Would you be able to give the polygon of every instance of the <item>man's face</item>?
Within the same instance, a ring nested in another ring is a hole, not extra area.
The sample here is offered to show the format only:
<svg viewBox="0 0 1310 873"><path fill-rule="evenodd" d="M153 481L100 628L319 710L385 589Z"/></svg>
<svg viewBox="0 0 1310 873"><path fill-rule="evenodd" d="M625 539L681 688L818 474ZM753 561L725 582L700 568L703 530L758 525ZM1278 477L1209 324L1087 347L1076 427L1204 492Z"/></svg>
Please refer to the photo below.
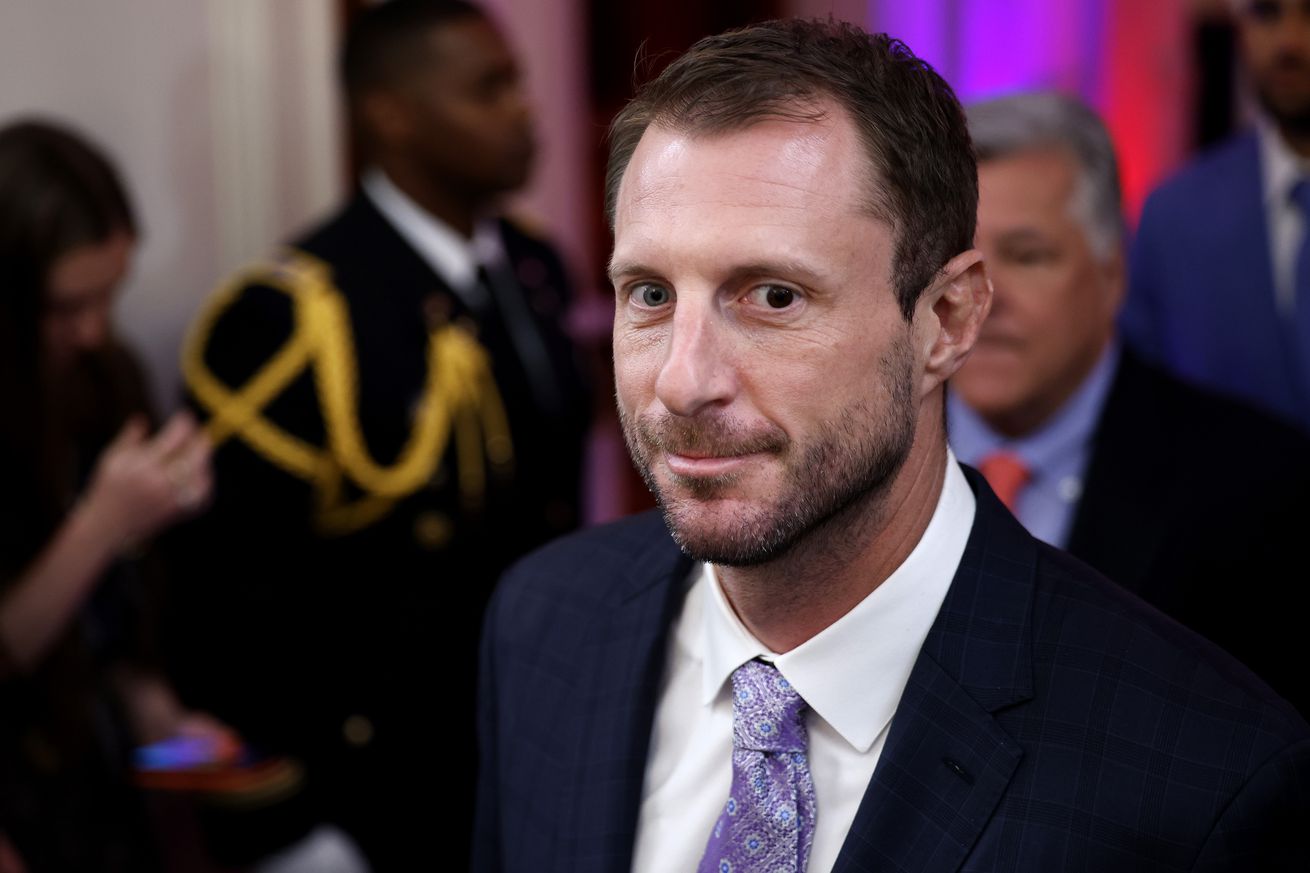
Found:
<svg viewBox="0 0 1310 873"><path fill-rule="evenodd" d="M479 197L516 190L527 181L535 150L531 115L516 62L500 33L482 18L466 18L435 29L430 33L431 60L412 74L398 89L407 116L406 147L445 185L453 186L459 192Z"/></svg>
<svg viewBox="0 0 1310 873"><path fill-rule="evenodd" d="M126 232L113 235L106 241L77 247L58 258L52 266L48 279L41 322L42 344L46 364L58 372L64 370L81 355L102 347L110 336L112 305L117 289L128 270L136 240Z"/></svg>
<svg viewBox="0 0 1310 873"><path fill-rule="evenodd" d="M702 560L734 565L755 564L777 556L825 521L862 498L878 494L901 466L915 436L921 385L909 327L898 310L889 279L894 237L888 227L863 211L866 158L846 112L830 104L826 118L814 123L767 121L730 134L688 135L653 125L642 137L618 189L611 274L617 297L614 342L617 401L628 445L684 551Z"/></svg>
<svg viewBox="0 0 1310 873"><path fill-rule="evenodd" d="M1072 208L1079 175L1074 158L1062 149L1040 149L982 162L979 166L980 201L977 240L994 287L993 307L970 358L950 382L961 398L1004 434L1021 435L1044 423L1082 383L1110 339L1122 289L1121 262L1117 250L1110 259L1098 259L1090 247L1084 225Z"/></svg>
<svg viewBox="0 0 1310 873"><path fill-rule="evenodd" d="M1243 10L1239 18L1239 30L1246 63L1259 99L1267 111L1281 124L1301 132L1310 131L1310 0L1244 0Z"/></svg>

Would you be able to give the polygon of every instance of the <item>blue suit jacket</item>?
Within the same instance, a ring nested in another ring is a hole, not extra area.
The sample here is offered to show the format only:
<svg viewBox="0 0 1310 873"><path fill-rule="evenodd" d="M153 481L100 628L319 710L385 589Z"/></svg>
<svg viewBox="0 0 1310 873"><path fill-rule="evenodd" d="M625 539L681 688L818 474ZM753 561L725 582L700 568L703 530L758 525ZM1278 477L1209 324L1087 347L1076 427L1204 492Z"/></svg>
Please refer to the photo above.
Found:
<svg viewBox="0 0 1310 873"><path fill-rule="evenodd" d="M1310 849L1301 832L1310 817L1310 728L1236 661L1071 558L1032 539L967 467L979 500L977 516L959 569L911 674L881 757L834 868L839 871L1074 870L1310 870ZM484 638L480 736L483 743L474 854L475 871L618 871L629 870L651 727L670 625L680 604L690 566L653 513L553 543L509 573L493 601Z"/></svg>
<svg viewBox="0 0 1310 873"><path fill-rule="evenodd" d="M1310 430L1310 392L1296 355L1291 331L1277 311L1261 174L1259 141L1254 133L1246 133L1200 157L1152 193L1145 205L1132 251L1129 295L1120 317L1124 336L1144 355L1189 381L1244 399L1289 422Z"/></svg>

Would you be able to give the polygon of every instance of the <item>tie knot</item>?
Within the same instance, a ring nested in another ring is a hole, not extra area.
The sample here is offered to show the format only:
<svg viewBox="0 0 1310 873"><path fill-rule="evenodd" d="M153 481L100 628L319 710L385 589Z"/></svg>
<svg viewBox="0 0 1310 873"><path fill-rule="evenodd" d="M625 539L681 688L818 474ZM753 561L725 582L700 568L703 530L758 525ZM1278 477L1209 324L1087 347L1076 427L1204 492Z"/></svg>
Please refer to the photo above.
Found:
<svg viewBox="0 0 1310 873"><path fill-rule="evenodd" d="M997 496L1007 508L1013 511L1020 491L1027 483L1031 475L1029 469L1020 457L1008 452L1000 451L989 455L980 462L979 469Z"/></svg>
<svg viewBox="0 0 1310 873"><path fill-rule="evenodd" d="M1290 202L1299 208L1303 215L1310 215L1310 178L1302 177L1291 188L1288 196Z"/></svg>
<svg viewBox="0 0 1310 873"><path fill-rule="evenodd" d="M805 753L807 746L807 736L803 716L806 703L790 684L772 664L758 660L752 660L737 668L732 674L734 742L736 748L772 753Z"/></svg>

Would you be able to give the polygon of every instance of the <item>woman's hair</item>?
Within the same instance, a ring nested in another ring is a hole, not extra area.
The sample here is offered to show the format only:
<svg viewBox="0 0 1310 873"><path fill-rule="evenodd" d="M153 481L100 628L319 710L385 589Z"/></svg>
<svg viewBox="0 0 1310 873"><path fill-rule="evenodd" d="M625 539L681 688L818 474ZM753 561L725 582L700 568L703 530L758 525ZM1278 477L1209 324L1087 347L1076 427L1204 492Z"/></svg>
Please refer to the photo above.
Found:
<svg viewBox="0 0 1310 873"><path fill-rule="evenodd" d="M99 150L66 128L45 121L23 120L0 128L0 460L26 482L4 475L4 484L18 489L5 500L35 499L40 503L61 498L50 488L62 461L54 432L55 387L44 382L41 322L51 269L61 257L82 246L100 244L119 233L137 234L136 218L117 171Z"/></svg>

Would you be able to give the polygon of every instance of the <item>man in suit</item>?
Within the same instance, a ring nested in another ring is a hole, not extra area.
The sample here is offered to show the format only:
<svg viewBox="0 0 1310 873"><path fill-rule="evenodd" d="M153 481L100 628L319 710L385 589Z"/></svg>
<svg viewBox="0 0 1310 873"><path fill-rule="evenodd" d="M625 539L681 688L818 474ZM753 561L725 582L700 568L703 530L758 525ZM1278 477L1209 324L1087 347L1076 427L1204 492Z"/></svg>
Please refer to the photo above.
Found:
<svg viewBox="0 0 1310 873"><path fill-rule="evenodd" d="M303 761L311 813L341 825L360 842L375 870L407 869L438 841L450 846L445 861L459 868L473 818L467 802L442 811L437 797L472 796L476 764L456 750L473 746L478 628L493 582L514 558L577 524L586 399L562 325L571 290L553 247L496 214L497 201L525 184L534 154L531 120L514 57L484 12L459 0L395 0L362 11L346 38L341 66L350 115L368 163L358 192L341 211L270 260L243 273L215 297L196 325L184 359L188 390L216 444L216 502L188 547L194 574L178 594L179 664L192 695L228 716L255 745Z"/></svg>
<svg viewBox="0 0 1310 873"><path fill-rule="evenodd" d="M1125 338L1143 353L1186 380L1247 401L1310 432L1310 238L1307 234L1307 211L1310 207L1310 8L1298 0L1240 0L1237 22L1245 64L1263 112L1254 130L1240 134L1197 159L1151 194L1145 205L1133 249L1129 296L1121 318Z"/></svg>
<svg viewBox="0 0 1310 873"><path fill-rule="evenodd" d="M955 463L945 438L943 388L972 348L991 300L980 254L972 248L978 187L964 117L947 84L898 42L834 22L773 22L703 40L640 91L612 127L608 198L615 239L611 268L617 303L614 338L617 399L630 449L663 510L557 542L509 572L492 600L483 646L476 871L1039 870L1300 869L1308 851L1292 839L1307 811L1310 727L1238 663L1071 558L1029 537L976 474Z"/></svg>
<svg viewBox="0 0 1310 873"><path fill-rule="evenodd" d="M993 308L968 362L952 380L947 412L951 444L960 460L978 467L1025 527L1039 539L1068 551L1237 656L1306 713L1310 698L1299 651L1297 618L1275 605L1284 569L1299 562L1300 532L1310 527L1310 444L1294 430L1236 402L1193 388L1143 361L1118 341L1114 321L1123 292L1123 229L1117 167L1110 136L1094 112L1075 99L1053 93L1027 93L976 104L967 113L979 163L980 198L977 237L994 287ZM1265 585L1270 596L1231 597L1232 580L1249 578L1248 596ZM1231 458L1232 476L1197 476L1224 458Z"/></svg>

